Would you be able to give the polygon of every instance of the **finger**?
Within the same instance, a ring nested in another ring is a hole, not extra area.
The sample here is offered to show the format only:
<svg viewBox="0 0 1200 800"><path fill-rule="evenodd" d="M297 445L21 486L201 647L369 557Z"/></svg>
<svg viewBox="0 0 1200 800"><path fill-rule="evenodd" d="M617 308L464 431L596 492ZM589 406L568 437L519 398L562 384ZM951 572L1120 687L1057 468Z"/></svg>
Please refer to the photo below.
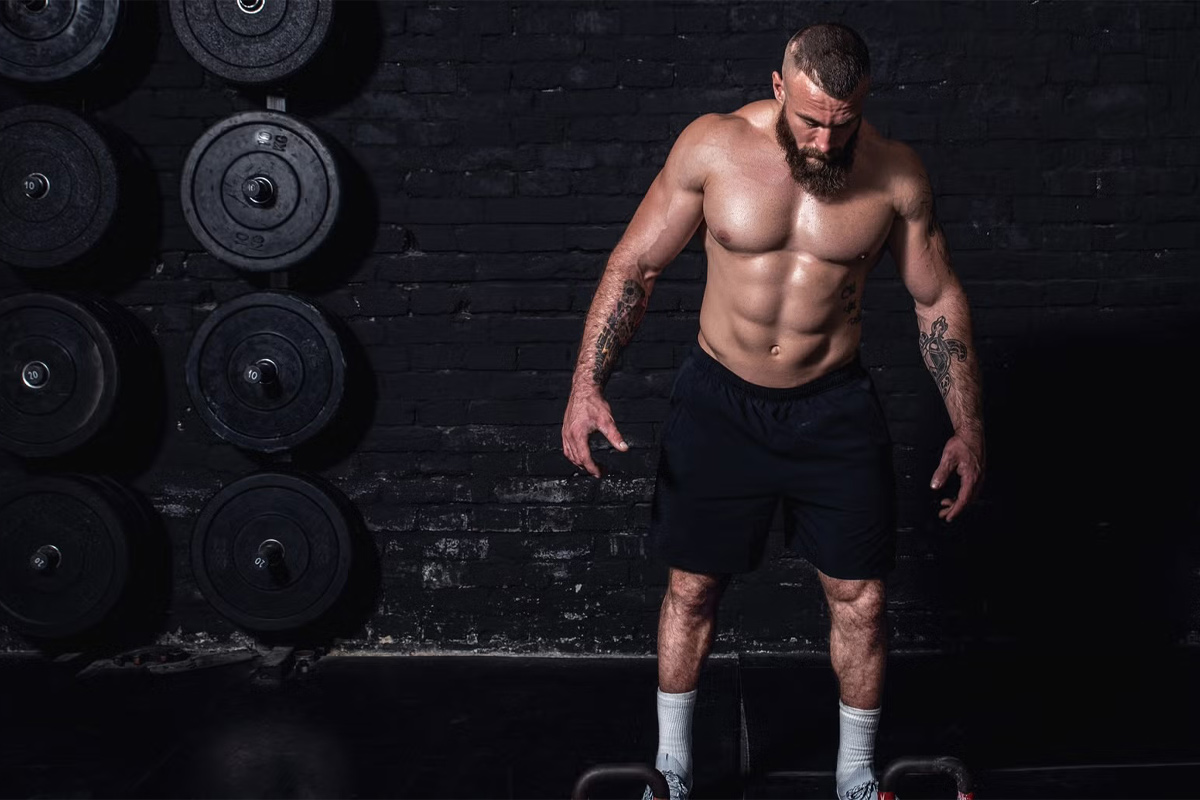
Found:
<svg viewBox="0 0 1200 800"><path fill-rule="evenodd" d="M624 451L628 451L628 445L617 428L613 420L610 418L601 422L599 429L614 448Z"/></svg>
<svg viewBox="0 0 1200 800"><path fill-rule="evenodd" d="M977 485L976 473L974 471L960 468L959 472L960 480L959 490L951 506L947 511L946 522L951 521L967 507L973 499ZM943 505L951 501L943 500Z"/></svg>
<svg viewBox="0 0 1200 800"><path fill-rule="evenodd" d="M597 464L592 460L590 449L584 449L584 455L578 463L585 470L594 477L601 477L601 471Z"/></svg>
<svg viewBox="0 0 1200 800"><path fill-rule="evenodd" d="M957 460L953 455L948 452L944 452L941 460L932 477L930 485L932 489L937 489L943 486L950 475L954 470Z"/></svg>
<svg viewBox="0 0 1200 800"><path fill-rule="evenodd" d="M567 444L565 448L568 452L568 458L572 463L599 478L599 471L591 458L590 448L587 438L588 434L577 428L567 435Z"/></svg>
<svg viewBox="0 0 1200 800"><path fill-rule="evenodd" d="M579 460L576 454L576 450L572 441L564 434L564 443L562 449L563 453L567 460L577 467L580 466Z"/></svg>
<svg viewBox="0 0 1200 800"><path fill-rule="evenodd" d="M951 522L957 517L966 504L966 500L965 495L960 492L946 511L946 521Z"/></svg>
<svg viewBox="0 0 1200 800"><path fill-rule="evenodd" d="M949 498L942 498L939 502L940 507L938 514L939 519L949 521L947 518L953 503L953 499Z"/></svg>
<svg viewBox="0 0 1200 800"><path fill-rule="evenodd" d="M964 507L972 501L975 495L978 484L977 479L977 474L973 471L960 471L960 485L958 493L958 499L960 503Z"/></svg>

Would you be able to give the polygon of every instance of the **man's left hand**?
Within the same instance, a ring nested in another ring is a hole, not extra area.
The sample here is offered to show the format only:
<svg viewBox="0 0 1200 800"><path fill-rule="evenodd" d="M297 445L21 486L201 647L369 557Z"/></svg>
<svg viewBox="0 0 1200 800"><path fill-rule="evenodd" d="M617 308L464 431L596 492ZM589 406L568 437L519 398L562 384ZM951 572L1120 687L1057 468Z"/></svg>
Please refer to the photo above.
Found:
<svg viewBox="0 0 1200 800"><path fill-rule="evenodd" d="M931 488L935 490L942 488L951 474L957 473L960 483L958 494L953 498L942 498L940 502L941 508L938 513L938 517L950 523L973 499L983 482L984 470L984 447L982 437L967 437L956 432L947 442L944 448L941 460L932 478Z"/></svg>

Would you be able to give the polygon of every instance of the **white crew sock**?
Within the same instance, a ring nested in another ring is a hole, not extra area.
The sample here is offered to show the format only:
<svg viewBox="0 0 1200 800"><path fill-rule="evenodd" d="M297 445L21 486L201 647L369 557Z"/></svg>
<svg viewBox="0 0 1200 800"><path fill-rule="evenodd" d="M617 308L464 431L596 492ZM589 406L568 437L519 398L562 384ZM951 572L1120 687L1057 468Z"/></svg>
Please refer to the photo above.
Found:
<svg viewBox="0 0 1200 800"><path fill-rule="evenodd" d="M847 706L839 698L840 716L840 736L836 772L837 796L839 800L875 800L877 793L873 765L875 741L881 709L860 709Z"/></svg>
<svg viewBox="0 0 1200 800"><path fill-rule="evenodd" d="M669 769L676 770L681 781L687 786L691 785L692 757L692 721L697 689L681 693L666 693L658 688L657 695L657 711L659 735L655 767L660 770ZM666 760L666 755L676 764ZM681 768L682 774L678 773Z"/></svg>

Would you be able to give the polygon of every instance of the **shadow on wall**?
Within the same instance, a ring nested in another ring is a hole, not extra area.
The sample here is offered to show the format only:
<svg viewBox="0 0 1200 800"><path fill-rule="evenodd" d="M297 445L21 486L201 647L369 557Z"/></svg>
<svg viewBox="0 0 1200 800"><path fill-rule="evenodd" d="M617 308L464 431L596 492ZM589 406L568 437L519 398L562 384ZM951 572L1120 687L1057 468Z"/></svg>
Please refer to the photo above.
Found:
<svg viewBox="0 0 1200 800"><path fill-rule="evenodd" d="M1200 330L1183 308L1119 313L1097 310L1091 328L1050 324L1031 338L984 357L989 453L986 495L989 511L973 522L972 534L962 541L961 588L974 595L970 604L983 615L970 626L982 638L995 635L1014 641L1019 649L1087 659L1089 650L1103 648L1106 660L1145 659L1183 639L1195 622L1187 612L1195 604L1200 548L1196 535L1200 509L1196 491L1200 470L1193 455L1200 440L1193 393L1186 388ZM1079 658L1045 658L1075 671Z"/></svg>
<svg viewBox="0 0 1200 800"><path fill-rule="evenodd" d="M277 89L284 92L289 97L289 112L308 117L316 117L330 113L359 96L381 63L383 26L378 0L355 0L351 2L335 2L332 23L326 40L311 62Z"/></svg>

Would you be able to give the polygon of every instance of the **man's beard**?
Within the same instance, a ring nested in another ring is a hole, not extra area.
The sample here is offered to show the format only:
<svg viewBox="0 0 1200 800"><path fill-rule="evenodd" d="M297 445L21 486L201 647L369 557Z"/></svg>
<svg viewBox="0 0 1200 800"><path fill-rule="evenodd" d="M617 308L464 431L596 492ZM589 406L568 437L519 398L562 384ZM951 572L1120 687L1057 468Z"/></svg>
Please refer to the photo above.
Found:
<svg viewBox="0 0 1200 800"><path fill-rule="evenodd" d="M800 149L785 120L781 109L776 121L775 130L777 141L785 150L787 163L794 181L811 193L819 197L832 197L845 188L853 163L856 143L862 119L838 154L828 160L816 150ZM815 164L810 163L805 156L814 155Z"/></svg>

